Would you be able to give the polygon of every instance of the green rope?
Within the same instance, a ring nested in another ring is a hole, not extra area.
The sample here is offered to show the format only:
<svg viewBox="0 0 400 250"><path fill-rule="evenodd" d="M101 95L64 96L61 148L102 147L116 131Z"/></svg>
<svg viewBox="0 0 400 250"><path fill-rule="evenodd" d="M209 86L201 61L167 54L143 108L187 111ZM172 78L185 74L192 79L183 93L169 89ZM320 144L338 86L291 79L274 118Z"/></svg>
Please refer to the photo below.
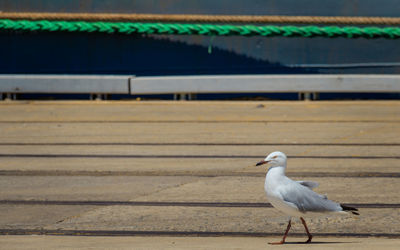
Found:
<svg viewBox="0 0 400 250"><path fill-rule="evenodd" d="M396 39L400 38L400 27L350 27L326 26L322 27L316 26L276 26L270 25L266 26L244 25L224 25L202 24L182 24L160 23L142 23L120 22L96 22L74 21L50 21L46 20L36 21L0 19L0 30L17 31L42 31L53 32L57 31L62 32L91 32L132 34L136 33L143 34L163 34L186 35L228 36L257 36L272 37L276 36L291 37L323 37L332 38L336 37L353 38L381 38Z"/></svg>

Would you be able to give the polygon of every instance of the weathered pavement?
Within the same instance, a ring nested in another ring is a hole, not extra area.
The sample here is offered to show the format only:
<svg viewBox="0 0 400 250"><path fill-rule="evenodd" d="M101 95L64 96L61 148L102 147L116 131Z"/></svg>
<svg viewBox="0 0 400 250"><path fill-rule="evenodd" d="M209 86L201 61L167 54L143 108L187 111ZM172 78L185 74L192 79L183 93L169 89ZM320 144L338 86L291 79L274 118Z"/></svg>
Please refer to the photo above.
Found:
<svg viewBox="0 0 400 250"><path fill-rule="evenodd" d="M204 237L144 237L89 237L81 236L77 237L69 236L0 236L0 248L5 249L87 249L172 249L176 250L185 249L280 249L283 247L286 249L296 249L300 250L307 249L362 249L367 250L378 249L397 250L400 243L400 239L366 238L349 238L345 237L337 238L328 238L320 237L311 244L301 244L302 238L288 238L288 244L281 246L272 246L267 244L267 242L279 240L278 238L262 237Z"/></svg>
<svg viewBox="0 0 400 250"><path fill-rule="evenodd" d="M275 149L285 152L289 157L287 173L294 178L317 181L321 184L316 191L327 194L330 199L360 207L361 217L332 216L307 219L311 231L316 234L314 247L321 248L345 247L350 249L398 246L400 235L400 173L400 102L391 101L348 102L0 102L0 233L7 236L0 236L0 249L17 249L22 241L33 248L77 247L178 249L189 248L228 248L249 249L265 247L272 235L276 240L286 227L287 218L268 205L262 190L266 168L257 168L253 165ZM302 241L303 228L300 223L295 223L288 240L293 242ZM290 244L286 246L300 248L304 245ZM49 234L46 236L30 236L30 234ZM192 237L206 233L207 237ZM97 235L92 237L76 235Z"/></svg>

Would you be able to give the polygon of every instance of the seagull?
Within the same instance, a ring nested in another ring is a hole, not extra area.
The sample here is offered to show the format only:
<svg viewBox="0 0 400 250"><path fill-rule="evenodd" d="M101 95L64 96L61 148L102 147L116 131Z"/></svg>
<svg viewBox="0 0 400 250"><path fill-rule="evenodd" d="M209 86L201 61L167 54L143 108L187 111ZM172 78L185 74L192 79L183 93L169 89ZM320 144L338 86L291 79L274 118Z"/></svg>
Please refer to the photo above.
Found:
<svg viewBox="0 0 400 250"><path fill-rule="evenodd" d="M357 208L346 206L327 199L327 196L316 193L312 189L320 185L316 182L306 181L295 181L287 177L285 174L287 158L284 153L277 151L268 155L264 160L257 163L256 166L258 166L269 163L271 167L267 171L264 187L268 201L272 204L272 206L289 216L289 220L287 228L281 241L269 243L275 245L280 244L284 244L288 233L291 227L291 220L292 216L299 217L303 225L308 236L308 240L304 243L310 243L312 239L312 235L309 231L303 216L321 213L347 213L351 212L352 214L359 215Z"/></svg>

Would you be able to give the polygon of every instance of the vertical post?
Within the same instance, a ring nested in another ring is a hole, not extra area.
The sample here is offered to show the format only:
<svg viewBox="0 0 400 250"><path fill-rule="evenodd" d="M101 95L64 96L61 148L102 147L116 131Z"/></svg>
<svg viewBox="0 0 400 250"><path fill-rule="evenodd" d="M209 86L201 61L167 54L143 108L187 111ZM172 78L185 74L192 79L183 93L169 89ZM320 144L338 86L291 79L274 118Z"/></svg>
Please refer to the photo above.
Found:
<svg viewBox="0 0 400 250"><path fill-rule="evenodd" d="M319 98L319 93L315 92L309 93L311 92L299 92L298 95L298 100L304 100L308 101L313 100L318 100Z"/></svg>
<svg viewBox="0 0 400 250"><path fill-rule="evenodd" d="M90 94L90 100L95 100L99 101L102 100L107 100L107 94Z"/></svg>
<svg viewBox="0 0 400 250"><path fill-rule="evenodd" d="M4 100L8 101L9 100L16 100L16 94L14 93L6 93L6 96Z"/></svg>
<svg viewBox="0 0 400 250"><path fill-rule="evenodd" d="M299 92L298 93L298 100L303 100L303 93Z"/></svg>
<svg viewBox="0 0 400 250"><path fill-rule="evenodd" d="M178 93L180 94L174 94L174 95L173 99L176 100L184 101L189 100L194 100L196 98L196 94Z"/></svg>
<svg viewBox="0 0 400 250"><path fill-rule="evenodd" d="M196 100L197 96L196 94L192 93L187 95L190 97L189 98L189 100Z"/></svg>
<svg viewBox="0 0 400 250"><path fill-rule="evenodd" d="M179 100L181 101L185 101L188 100L187 94L182 93L178 96L180 96Z"/></svg>
<svg viewBox="0 0 400 250"><path fill-rule="evenodd" d="M304 100L306 101L310 101L311 99L311 93L307 92L308 93L304 93Z"/></svg>

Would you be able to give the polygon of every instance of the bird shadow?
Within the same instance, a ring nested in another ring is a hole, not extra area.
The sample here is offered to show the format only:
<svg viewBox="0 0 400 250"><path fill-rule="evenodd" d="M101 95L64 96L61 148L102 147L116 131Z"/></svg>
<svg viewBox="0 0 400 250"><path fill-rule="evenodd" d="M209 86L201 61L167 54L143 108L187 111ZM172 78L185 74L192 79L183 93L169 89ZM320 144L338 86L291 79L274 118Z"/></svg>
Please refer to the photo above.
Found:
<svg viewBox="0 0 400 250"><path fill-rule="evenodd" d="M356 242L352 242L346 241L347 242L339 241L314 241L309 243L303 242L285 242L284 245L298 245L296 244L304 245L306 244L311 245L328 244L337 244L350 243L354 243Z"/></svg>

